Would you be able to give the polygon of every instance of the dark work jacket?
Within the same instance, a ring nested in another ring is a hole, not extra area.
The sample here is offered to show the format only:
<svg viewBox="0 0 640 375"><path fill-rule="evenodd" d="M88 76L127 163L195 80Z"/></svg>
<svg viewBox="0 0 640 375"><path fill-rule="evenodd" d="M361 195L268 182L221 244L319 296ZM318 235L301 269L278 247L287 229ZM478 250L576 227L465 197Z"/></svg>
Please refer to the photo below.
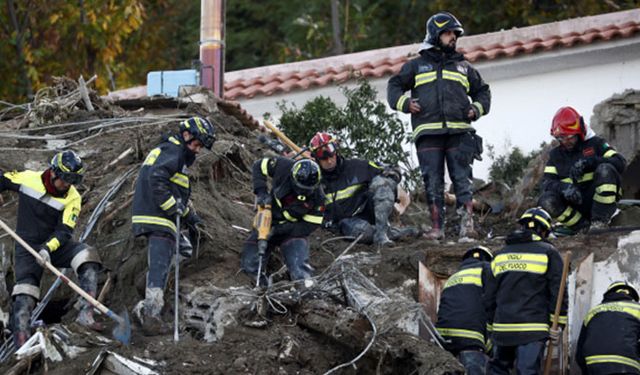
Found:
<svg viewBox="0 0 640 375"><path fill-rule="evenodd" d="M72 237L81 208L81 197L75 187L71 186L64 196L57 197L48 193L42 179L44 172L27 170L22 172L13 171L4 173L0 171L0 191L11 190L19 193L16 233L37 251L41 247L47 247L51 253L64 246Z"/></svg>
<svg viewBox="0 0 640 375"><path fill-rule="evenodd" d="M493 322L493 341L498 346L512 346L521 345L547 338L557 299L562 276L563 261L555 247L532 232L519 230L512 233L506 238L506 246L497 252L491 265L494 280L487 291L487 309ZM567 294L565 288L559 323L564 326L567 321Z"/></svg>
<svg viewBox="0 0 640 375"><path fill-rule="evenodd" d="M580 333L577 346L576 359L584 374L602 375L627 373L632 374L640 374L640 347L638 342L640 338L640 305L627 295L616 293L607 293L601 304L591 309L585 317Z"/></svg>
<svg viewBox="0 0 640 375"><path fill-rule="evenodd" d="M369 185L374 177L382 173L382 167L372 162L360 159L348 159L338 156L337 165L333 171L329 172L323 171L322 176L322 183L325 196L325 205L326 209L324 217L325 220L336 224L343 219L364 214L364 207L366 204L369 196L368 191ZM371 217L363 217L372 224L376 218L371 215L366 215ZM372 213L372 210L366 210L367 213Z"/></svg>
<svg viewBox="0 0 640 375"><path fill-rule="evenodd" d="M186 149L182 140L175 136L171 136L151 150L144 161L137 180L132 207L132 229L135 236L153 232L165 232L171 234L176 234L176 220L175 213L177 200L180 199L182 204L186 207L189 199L191 190L188 166L192 164L195 156ZM186 209L182 217L186 217L190 213Z"/></svg>
<svg viewBox="0 0 640 375"><path fill-rule="evenodd" d="M324 209L324 196L319 188L311 192L296 192L291 170L295 161L287 158L276 157L274 158L264 158L254 162L252 170L254 193L260 195L268 192L267 176L272 178L272 188L271 192L272 204L272 227L271 236L294 237L306 237L322 224Z"/></svg>
<svg viewBox="0 0 640 375"><path fill-rule="evenodd" d="M451 342L444 345L446 349L454 353L464 350L474 349L484 351L486 342L487 316L484 300L484 291L492 280L490 263L467 257L461 264L457 272L451 276L445 284L441 295L436 326L442 337Z"/></svg>
<svg viewBox="0 0 640 375"><path fill-rule="evenodd" d="M409 103L412 98L418 99L422 112L410 115L413 131L412 137L416 141L424 135L453 134L467 132L473 130L467 115L471 104L469 98L473 101L481 116L488 113L490 109L491 97L489 85L484 82L476 69L459 53L446 54L436 48L420 51L420 56L405 63L398 74L389 79L387 91L387 101L392 108L405 113L409 113ZM410 97L404 94L408 90L412 91Z"/></svg>
<svg viewBox="0 0 640 375"><path fill-rule="evenodd" d="M622 174L625 168L626 160L601 137L595 136L587 140L578 142L572 150L567 150L561 146L557 146L550 151L549 159L545 167L543 179L542 183L543 191L558 191L562 190L562 184L573 184L574 182L570 177L570 172L575 163L581 159L589 157L596 157L600 163L606 162L614 166L618 173ZM577 182L580 188L584 188L592 183L594 178L594 170L585 172Z"/></svg>

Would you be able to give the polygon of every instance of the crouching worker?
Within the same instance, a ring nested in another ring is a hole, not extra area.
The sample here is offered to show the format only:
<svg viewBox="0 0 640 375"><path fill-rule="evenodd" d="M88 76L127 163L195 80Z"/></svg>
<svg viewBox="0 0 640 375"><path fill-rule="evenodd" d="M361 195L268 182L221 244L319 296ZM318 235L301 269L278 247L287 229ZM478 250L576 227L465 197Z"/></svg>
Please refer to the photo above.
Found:
<svg viewBox="0 0 640 375"><path fill-rule="evenodd" d="M484 292L488 285L492 281L490 265L493 257L489 249L483 246L477 246L466 251L462 258L462 262L457 272L450 277L443 287L438 310L438 318L436 327L441 336L446 340L443 344L444 348L452 353L464 366L468 375L482 375L486 373L489 358L486 354L488 341L487 326L490 322L485 309L486 305L484 297Z"/></svg>
<svg viewBox="0 0 640 375"><path fill-rule="evenodd" d="M626 162L623 156L617 152L602 138L594 135L592 131L588 131L583 119L576 110L570 107L561 107L552 120L551 134L559 142L559 146L551 150L548 162L544 170L542 193L538 203L564 226L556 233L571 235L588 228L602 228L607 226L616 209L616 202L621 196L621 178Z"/></svg>
<svg viewBox="0 0 640 375"><path fill-rule="evenodd" d="M323 226L328 229L339 231L342 235L356 237L362 234L361 242L367 244L385 245L399 239L409 237L417 237L420 233L418 229L409 227L405 228L397 228L389 226L389 218L393 211L394 204L396 200L397 186L401 180L402 174L398 168L390 167L384 167L369 161L355 158L347 159L339 154L338 142L336 138L326 132L317 132L311 140L309 147L312 156L322 168L322 182L326 207Z"/></svg>
<svg viewBox="0 0 640 375"><path fill-rule="evenodd" d="M90 295L96 298L97 284L97 274L102 264L96 250L86 244L74 242L72 236L81 208L81 197L74 185L81 183L85 169L79 156L74 151L65 151L56 154L52 159L49 166L44 172L27 170L0 173L0 191L9 190L18 192L19 198L16 233L34 249L39 252L41 258L59 268L73 268L79 280L80 287ZM16 281L12 293L13 301L11 313L11 324L16 347L21 347L31 335L30 318L40 296L40 284L44 264L41 264L24 248L17 242L15 248L15 275ZM92 306L82 298L82 307L76 321L82 325L95 330L102 330L101 326L94 319Z"/></svg>
<svg viewBox="0 0 640 375"><path fill-rule="evenodd" d="M278 245L292 281L309 279L312 275L312 269L309 263L309 245L307 237L322 224L324 205L324 196L319 188L321 176L320 168L313 160L305 159L296 161L282 157L258 159L253 165L253 186L259 209L271 209L272 225L266 239L258 239L258 230L254 229L244 243L241 261L242 270L257 281L260 272L259 282L261 286L268 286L265 270L271 251ZM267 184L267 177L272 177L272 188L270 193Z"/></svg>
<svg viewBox="0 0 640 375"><path fill-rule="evenodd" d="M639 295L636 289L628 283L619 281L611 284L604 294L602 303L591 309L585 317L579 336L576 353L576 360L584 375L640 374L640 312Z"/></svg>
<svg viewBox="0 0 640 375"><path fill-rule="evenodd" d="M215 142L215 129L208 120L198 117L192 117L180 123L178 134L167 137L155 148L151 150L144 161L137 180L132 209L132 231L135 236L146 236L148 244L148 268L146 280L145 297L134 307L134 315L141 325L144 334L148 336L166 334L171 331L170 325L162 321L161 314L164 304L164 292L168 279L168 274L175 254L176 234L180 229L176 227L177 215L181 218L181 223L185 223L191 233L200 220L195 213L187 208L191 191L189 173L189 168L194 162L203 147L210 150ZM188 256L184 251L190 248L187 239L181 237L181 254Z"/></svg>

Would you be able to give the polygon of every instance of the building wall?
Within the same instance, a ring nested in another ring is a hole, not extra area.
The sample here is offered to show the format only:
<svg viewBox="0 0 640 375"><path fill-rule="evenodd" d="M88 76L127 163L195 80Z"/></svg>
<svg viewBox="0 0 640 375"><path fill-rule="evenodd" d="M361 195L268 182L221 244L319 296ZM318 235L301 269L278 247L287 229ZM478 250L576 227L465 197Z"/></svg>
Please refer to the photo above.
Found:
<svg viewBox="0 0 640 375"><path fill-rule="evenodd" d="M491 162L487 154L487 145L493 145L498 156L517 146L526 153L538 149L541 142L550 142L549 129L554 112L561 106L572 105L588 120L595 105L616 93L620 93L629 88L640 89L640 37L617 42L601 43L594 46L581 47L550 53L545 53L514 59L504 59L488 63L475 64L491 87L493 100L490 114L475 123L476 130L485 140L485 159L474 166L475 177L487 179ZM331 97L339 104L344 104L345 100L335 85L310 90L296 91L287 94L241 100L242 106L259 120L267 111L277 119L280 114L275 103L285 100L300 107L307 101L319 95ZM388 77L370 81L378 91L380 100L386 101L386 88ZM407 126L409 132L409 115L400 114Z"/></svg>

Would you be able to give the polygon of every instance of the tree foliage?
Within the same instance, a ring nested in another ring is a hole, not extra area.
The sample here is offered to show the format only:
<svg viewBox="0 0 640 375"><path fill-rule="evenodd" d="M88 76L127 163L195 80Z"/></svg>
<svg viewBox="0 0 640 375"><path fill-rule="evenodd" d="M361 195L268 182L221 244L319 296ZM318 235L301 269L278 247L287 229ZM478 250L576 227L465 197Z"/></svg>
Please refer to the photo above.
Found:
<svg viewBox="0 0 640 375"><path fill-rule="evenodd" d="M54 76L66 75L72 77L98 75L97 86L102 92L144 83L147 72L152 70L188 68L199 55L198 48L200 19L200 2L176 0L4 0L0 6L0 76L3 80L0 90L0 98L16 102L24 101ZM557 0L538 0L534 1L508 0L497 6L495 1L437 0L426 2L414 0L261 0L227 0L226 5L226 67L227 71L327 56L342 50L346 53L418 42L424 38L426 18L440 10L448 10L459 17L469 35L640 7L640 0L580 0L572 2ZM336 46L338 36L341 46ZM332 24L332 3L334 7Z"/></svg>
<svg viewBox="0 0 640 375"><path fill-rule="evenodd" d="M531 160L535 159L540 154L540 150L545 148L547 144L543 143L540 146L539 150L535 150L525 155L519 147L515 147L509 152L503 155L496 156L494 147L491 145L488 146L489 152L489 157L492 161L489 171L490 173L490 179L495 182L503 182L510 186L515 186L519 179L523 176L524 172Z"/></svg>
<svg viewBox="0 0 640 375"><path fill-rule="evenodd" d="M387 164L400 166L408 177L406 185L413 186L418 182L418 176L412 165L409 152L403 149L402 145L407 144L406 133L403 122L398 118L396 114L387 112L385 104L377 99L377 92L366 80L360 79L357 86L353 88L342 87L342 91L346 99L346 104L341 108L330 98L319 96L309 101L300 109L283 101L278 104L282 114L279 125L283 132L299 145L306 145L317 131L326 131L336 135L340 143L340 153L346 157L356 157Z"/></svg>

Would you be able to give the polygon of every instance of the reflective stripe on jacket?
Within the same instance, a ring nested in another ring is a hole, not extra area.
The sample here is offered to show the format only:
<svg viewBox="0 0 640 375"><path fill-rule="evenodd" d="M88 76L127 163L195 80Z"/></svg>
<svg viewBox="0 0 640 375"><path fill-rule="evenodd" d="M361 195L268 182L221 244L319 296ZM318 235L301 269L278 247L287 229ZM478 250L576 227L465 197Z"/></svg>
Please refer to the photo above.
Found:
<svg viewBox="0 0 640 375"><path fill-rule="evenodd" d="M81 198L76 188L72 185L63 197L56 197L49 194L42 180L44 172L27 170L21 172L13 171L0 174L0 191L11 190L19 193L16 233L37 250L40 246L45 246L51 251L55 251L66 244L71 239L81 208Z"/></svg>
<svg viewBox="0 0 640 375"><path fill-rule="evenodd" d="M472 130L467 114L471 103L469 97L481 116L486 114L490 111L491 97L489 85L484 82L477 70L458 53L444 55L439 49L432 49L420 51L420 56L405 63L399 73L389 79L387 91L387 101L392 108L405 113L409 113L409 103L412 98L417 99L421 108L421 113L411 114L412 134L414 141L423 135L452 134L466 132ZM408 91L412 92L410 97L404 93Z"/></svg>
<svg viewBox="0 0 640 375"><path fill-rule="evenodd" d="M135 236L155 231L166 232L172 234L176 233L175 216L170 214L174 212L178 198L186 208L191 192L188 168L186 164L185 147L182 141L175 137L170 137L150 151L143 163L138 176L132 207L132 229Z"/></svg>

